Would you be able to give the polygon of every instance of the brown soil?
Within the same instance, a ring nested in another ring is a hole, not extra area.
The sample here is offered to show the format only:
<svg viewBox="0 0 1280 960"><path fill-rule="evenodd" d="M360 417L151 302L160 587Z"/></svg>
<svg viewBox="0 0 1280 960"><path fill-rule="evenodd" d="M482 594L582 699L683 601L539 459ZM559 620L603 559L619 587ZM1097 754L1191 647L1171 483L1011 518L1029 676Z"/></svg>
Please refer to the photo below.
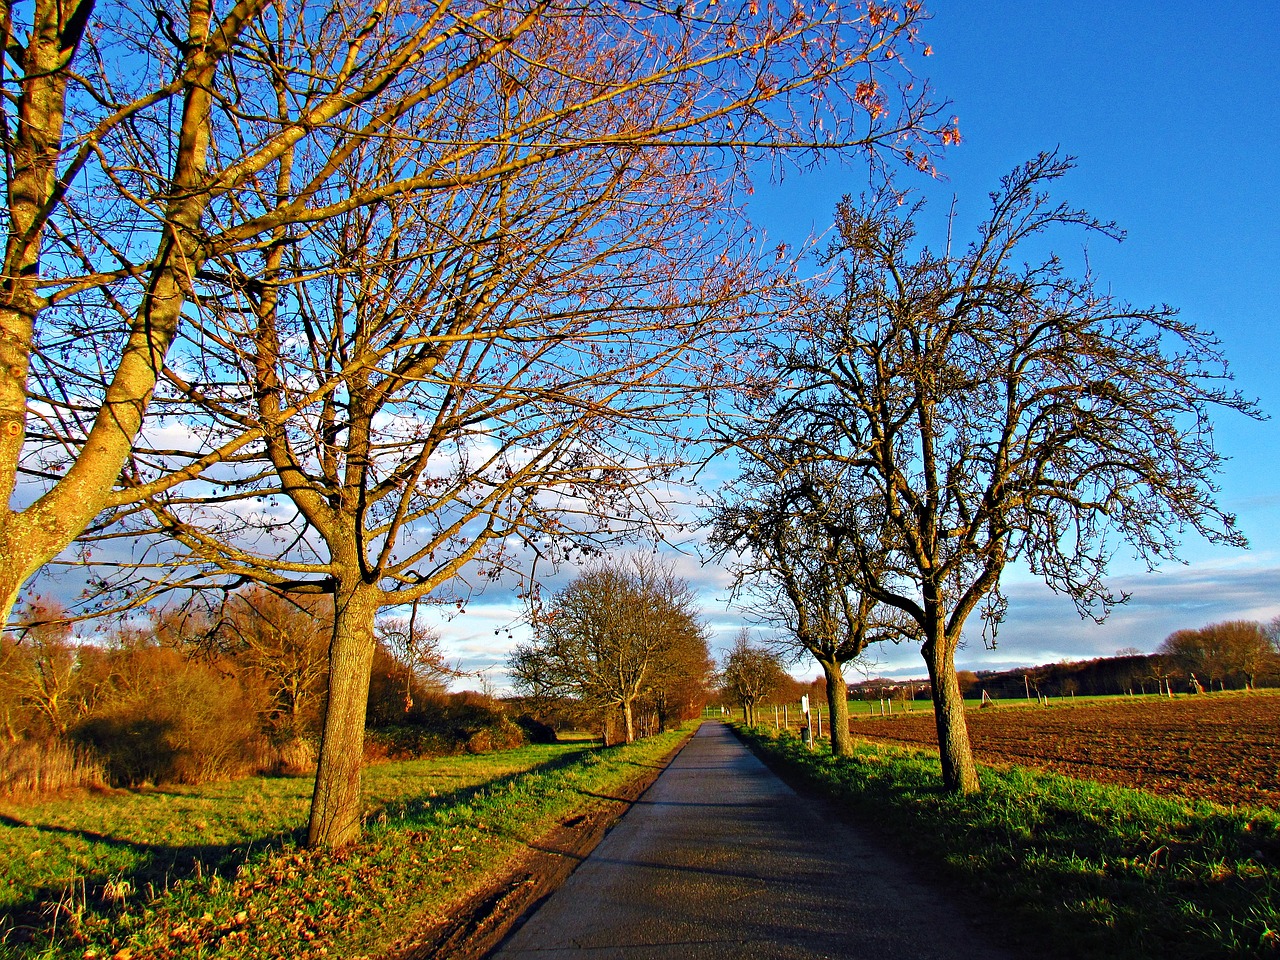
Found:
<svg viewBox="0 0 1280 960"><path fill-rule="evenodd" d="M687 742L687 738L665 758L611 796L600 796L591 807L563 821L533 844L504 871L489 878L484 887L471 895L467 901L451 909L449 918L413 930L380 960L478 960L493 951L509 932L558 887L657 778Z"/></svg>
<svg viewBox="0 0 1280 960"><path fill-rule="evenodd" d="M1280 695L1269 692L1186 695L1173 699L1120 700L1049 708L1002 706L968 713L969 728L975 756L981 762L1037 767L1080 778L1227 804L1280 806ZM856 718L850 725L855 736L875 741L937 749L932 713L885 718Z"/></svg>

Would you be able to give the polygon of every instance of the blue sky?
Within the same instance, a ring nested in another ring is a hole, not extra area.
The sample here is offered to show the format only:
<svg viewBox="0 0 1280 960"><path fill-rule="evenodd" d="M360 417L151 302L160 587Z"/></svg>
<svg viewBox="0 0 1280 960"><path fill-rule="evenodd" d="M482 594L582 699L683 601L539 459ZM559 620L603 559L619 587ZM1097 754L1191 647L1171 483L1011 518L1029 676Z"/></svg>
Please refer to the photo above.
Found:
<svg viewBox="0 0 1280 960"><path fill-rule="evenodd" d="M1139 303L1169 303L1222 339L1242 390L1280 417L1280 324L1272 318L1280 295L1280 2L1269 0L1210 5L1173 0L1115 3L1092 0L935 0L921 34L935 54L914 63L959 118L963 141L939 161L940 180L908 173L900 181L930 196L938 213L957 197L958 238L983 218L987 196L1003 174L1041 150L1057 148L1077 158L1078 168L1058 186L1057 195L1128 231L1121 245L1096 236L1087 246L1092 269L1121 297ZM1171 630L1236 617L1266 620L1280 613L1280 423L1223 415L1218 426L1219 447L1232 458L1223 476L1221 503L1236 514L1253 547L1246 552L1186 542L1185 563L1148 574L1121 555L1113 566L1116 585L1131 592L1134 600L1101 627L1080 621L1070 604L1013 570L1005 583L1012 604L996 650L987 652L977 640L960 652L961 667L983 669L1112 654L1123 646L1152 651ZM855 166L789 175L771 184L765 165L748 210L772 240L798 245L827 229L837 200L866 186L865 172ZM506 592L496 589L441 628L449 653L469 669L485 669L497 683L511 642L503 628L521 612ZM672 554L680 573L698 584L717 642L725 646L744 621L724 603L725 574L686 554ZM917 651L906 646L882 651L876 671L903 677L924 673ZM1054 237L1059 253L1078 257L1084 238L1080 233ZM796 675L813 676L813 664L801 664Z"/></svg>
<svg viewBox="0 0 1280 960"><path fill-rule="evenodd" d="M1186 2L938 2L922 34L934 49L923 70L959 118L964 141L940 161L941 182L910 181L943 210L956 196L961 236L982 218L988 193L1004 173L1041 150L1057 148L1077 158L1077 169L1060 183L1056 195L1120 225L1129 236L1119 245L1098 236L1087 242L1090 265L1117 295L1136 303L1168 303L1222 339L1242 392L1258 398L1264 411L1280 416L1280 324L1273 318L1280 293L1280 5L1270 1L1208 7ZM1101 627L1080 620L1069 603L1013 570L1006 581L1012 607L994 652L973 641L961 653L962 667L987 668L1112 654L1122 646L1153 650L1170 631L1228 618L1268 619L1280 613L1280 423L1224 414L1218 421L1218 447L1232 458L1223 474L1221 504L1238 515L1252 549L1232 551L1189 539L1182 550L1186 565L1171 565L1151 575L1120 553L1112 567L1116 584L1134 596ZM861 189L856 171L825 170L761 189L752 213L776 238L797 242L826 226L838 197ZM915 650L890 648L879 656L885 672L900 675L921 669ZM1062 233L1052 239L1057 252L1079 256L1085 237Z"/></svg>
<svg viewBox="0 0 1280 960"><path fill-rule="evenodd" d="M936 0L922 34L935 53L918 65L959 118L964 141L940 161L941 180L905 179L944 209L957 197L960 237L980 220L999 177L1040 150L1056 148L1079 159L1076 171L1061 182L1056 195L1120 225L1129 235L1121 245L1097 236L1087 243L1091 267L1116 294L1135 303L1168 303L1223 340L1240 388L1274 417L1280 415L1280 325L1273 317L1280 293L1280 5L1271 0L1220 6L1177 2L1040 2L1025 0ZM1253 547L1241 552L1187 540L1181 564L1149 574L1120 554L1113 565L1114 583L1133 596L1103 627L1081 621L1070 604L1014 570L1005 580L1012 606L994 651L975 640L959 653L962 668L981 669L1108 655L1130 645L1150 652L1173 630L1230 618L1268 619L1280 613L1280 423L1223 414L1218 423L1219 448L1232 458L1222 478L1221 504L1236 514ZM855 168L831 168L758 185L749 210L773 239L798 244L826 229L838 198L861 191L866 177ZM504 645L492 632L511 612L495 595L443 628L451 649L472 667L501 664ZM717 641L726 644L742 622L723 602L724 574L682 557L680 571L699 584ZM917 650L904 646L881 651L874 672L903 676L924 674ZM1053 237L1057 252L1078 257L1086 239L1079 233ZM813 676L813 664L799 664L796 675Z"/></svg>

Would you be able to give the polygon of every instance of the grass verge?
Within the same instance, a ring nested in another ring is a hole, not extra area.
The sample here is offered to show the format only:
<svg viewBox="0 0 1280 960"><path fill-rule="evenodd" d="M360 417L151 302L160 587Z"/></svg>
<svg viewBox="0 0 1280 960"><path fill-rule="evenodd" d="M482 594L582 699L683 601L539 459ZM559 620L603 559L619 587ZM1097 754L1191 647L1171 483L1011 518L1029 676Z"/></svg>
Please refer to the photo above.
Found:
<svg viewBox="0 0 1280 960"><path fill-rule="evenodd" d="M750 746L784 777L836 799L857 820L889 838L929 872L981 904L994 928L1033 943L1040 958L1207 958L1280 956L1280 813L1271 809L1230 808L1164 797L1023 768L979 769L983 792L966 798L943 792L936 753L860 743L851 757L834 758L824 743L811 752L796 739L766 728L738 729Z"/></svg>
<svg viewBox="0 0 1280 960"><path fill-rule="evenodd" d="M494 754L382 765L368 769L366 789L371 811L362 842L335 854L298 847L310 781L256 779L199 790L147 791L21 809L25 825L9 812L0 839L0 858L8 858L4 908L11 918L0 941L0 957L101 958L352 957L382 952L411 927L448 913L534 840L561 821L605 801L597 798L648 772L688 734L688 729L605 751L574 745L526 748ZM164 881L151 880L162 863L168 864ZM110 819L109 833L93 829Z"/></svg>

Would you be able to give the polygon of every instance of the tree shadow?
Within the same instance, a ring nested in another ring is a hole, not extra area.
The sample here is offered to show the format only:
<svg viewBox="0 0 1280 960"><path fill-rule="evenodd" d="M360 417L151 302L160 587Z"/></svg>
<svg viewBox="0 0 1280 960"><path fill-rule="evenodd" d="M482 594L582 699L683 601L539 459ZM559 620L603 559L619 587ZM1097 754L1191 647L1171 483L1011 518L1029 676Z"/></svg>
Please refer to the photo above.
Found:
<svg viewBox="0 0 1280 960"><path fill-rule="evenodd" d="M165 894L177 883L233 878L240 867L251 859L305 843L306 825L272 832L241 843L172 845L131 840L96 831L24 820L0 813L0 825L38 830L42 834L74 837L109 849L131 851L137 863L125 870L89 869L69 883L43 885L32 889L29 896L11 906L0 918L0 944L12 945L36 942L53 929L64 930L70 918L88 914L109 919L120 914L126 906L137 907ZM479 795L501 789L527 775L554 771L575 764L594 749L588 745L520 772L498 777L485 783L431 795L426 794L373 807L364 816L365 827L372 834L430 816L446 808L459 806Z"/></svg>
<svg viewBox="0 0 1280 960"><path fill-rule="evenodd" d="M69 883L44 885L32 889L28 897L12 906L0 919L0 942L11 944L34 942L50 927L65 928L69 920L87 914L105 917L115 916L131 903L148 902L168 891L175 883L196 879L233 877L236 870L252 856L298 844L305 838L305 828L277 831L243 843L170 845L129 840L95 831L25 821L0 814L0 825L37 829L41 834L70 836L110 849L131 851L135 861L134 867L116 871L89 869Z"/></svg>
<svg viewBox="0 0 1280 960"><path fill-rule="evenodd" d="M376 806L367 811L364 818L365 826L376 828L401 824L396 821L412 821L428 816L447 807L461 805L483 794L503 789L530 775L552 772L577 764L585 755L597 752L599 748L586 745L519 772L503 775L476 785L430 795L425 794Z"/></svg>

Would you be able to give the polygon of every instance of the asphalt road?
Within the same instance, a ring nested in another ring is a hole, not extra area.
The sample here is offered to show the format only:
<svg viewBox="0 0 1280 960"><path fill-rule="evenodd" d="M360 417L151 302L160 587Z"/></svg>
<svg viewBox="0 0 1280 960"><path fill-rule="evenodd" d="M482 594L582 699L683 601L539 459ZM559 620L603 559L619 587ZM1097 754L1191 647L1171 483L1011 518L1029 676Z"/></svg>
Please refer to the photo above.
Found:
<svg viewBox="0 0 1280 960"><path fill-rule="evenodd" d="M706 723L638 802L568 879L494 954L499 960L573 958L829 958L1009 960L1010 955L984 943L975 924L854 829L825 818L821 809L798 796L763 765L720 723Z"/></svg>

